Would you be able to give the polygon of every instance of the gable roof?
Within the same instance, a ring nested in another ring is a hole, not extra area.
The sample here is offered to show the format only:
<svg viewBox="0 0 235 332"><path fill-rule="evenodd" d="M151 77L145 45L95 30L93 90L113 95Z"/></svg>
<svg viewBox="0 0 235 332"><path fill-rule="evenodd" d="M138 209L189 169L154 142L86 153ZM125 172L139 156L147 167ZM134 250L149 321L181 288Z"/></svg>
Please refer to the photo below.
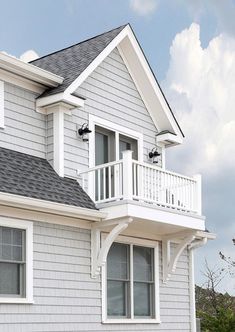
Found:
<svg viewBox="0 0 235 332"><path fill-rule="evenodd" d="M49 89L40 96L41 103L47 105L51 102L48 98L52 98L55 94L63 100L67 97L76 95L76 90L84 81L100 64L112 51L116 47L122 57L125 64L149 112L158 131L168 130L175 135L170 145L180 144L184 135L156 78L140 45L130 25L128 24L79 43L57 52L48 55L36 60L31 63L53 73L64 77L63 83L59 86L55 88Z"/></svg>
<svg viewBox="0 0 235 332"><path fill-rule="evenodd" d="M124 25L110 31L83 41L79 43L42 57L30 62L34 65L48 71L52 72L52 73L63 77L64 79L63 83L57 87L47 90L40 96L43 97L51 95L65 91L70 85L95 59L108 45L124 28L127 25Z"/></svg>
<svg viewBox="0 0 235 332"><path fill-rule="evenodd" d="M88 195L85 193L76 180L67 178L63 178L58 175L47 161L47 160L30 155L3 148L0 148L0 192L12 194L54 202L91 209L96 209L95 205Z"/></svg>

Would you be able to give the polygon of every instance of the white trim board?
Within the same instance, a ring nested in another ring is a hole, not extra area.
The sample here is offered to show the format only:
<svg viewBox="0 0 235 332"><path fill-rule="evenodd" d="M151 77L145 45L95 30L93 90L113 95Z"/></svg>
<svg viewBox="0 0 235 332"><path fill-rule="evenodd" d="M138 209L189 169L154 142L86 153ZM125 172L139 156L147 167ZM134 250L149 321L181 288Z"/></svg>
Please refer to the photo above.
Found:
<svg viewBox="0 0 235 332"><path fill-rule="evenodd" d="M4 128L4 116L5 112L4 107L4 82L2 81L0 81L0 128Z"/></svg>

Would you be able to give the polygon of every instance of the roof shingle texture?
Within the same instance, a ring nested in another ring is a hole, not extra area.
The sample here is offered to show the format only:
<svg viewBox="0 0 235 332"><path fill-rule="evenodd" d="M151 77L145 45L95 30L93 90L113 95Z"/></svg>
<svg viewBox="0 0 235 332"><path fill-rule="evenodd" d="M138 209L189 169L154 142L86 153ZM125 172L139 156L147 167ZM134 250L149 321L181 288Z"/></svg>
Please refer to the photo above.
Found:
<svg viewBox="0 0 235 332"><path fill-rule="evenodd" d="M51 72L64 78L63 83L57 87L46 90L40 97L44 96L48 96L54 94L63 92L93 61L108 45L122 30L126 25L124 25L115 29L92 38L45 56L35 60L30 63L34 65Z"/></svg>
<svg viewBox="0 0 235 332"><path fill-rule="evenodd" d="M0 148L0 192L8 193L43 200L91 209L96 209L94 202L90 198L81 187L75 179L63 178L59 176L45 159L40 158L4 148Z"/></svg>

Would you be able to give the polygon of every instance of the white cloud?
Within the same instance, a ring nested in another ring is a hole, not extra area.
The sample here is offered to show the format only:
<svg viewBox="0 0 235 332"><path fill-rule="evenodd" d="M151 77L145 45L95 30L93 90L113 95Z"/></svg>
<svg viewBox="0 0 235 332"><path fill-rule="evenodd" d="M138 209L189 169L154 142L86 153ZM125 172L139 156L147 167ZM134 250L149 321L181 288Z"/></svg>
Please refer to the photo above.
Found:
<svg viewBox="0 0 235 332"><path fill-rule="evenodd" d="M130 0L130 5L131 9L139 15L144 16L150 15L151 14L156 10L157 6L157 0Z"/></svg>
<svg viewBox="0 0 235 332"><path fill-rule="evenodd" d="M34 60L40 57L39 56L34 50L29 50L25 51L20 57L20 61L21 60L25 62L29 62Z"/></svg>
<svg viewBox="0 0 235 332"><path fill-rule="evenodd" d="M164 84L165 90L171 105L177 116L186 136L185 144L171 153L170 158L175 159L177 154L178 167L182 168L189 173L203 171L212 173L216 173L235 166L235 114L234 110L235 102L235 39L225 34L221 34L211 40L207 48L203 49L200 42L200 26L194 23L189 28L176 35L170 50L170 64Z"/></svg>
<svg viewBox="0 0 235 332"><path fill-rule="evenodd" d="M204 255L211 262L223 266L218 254L221 249L226 254L234 257L234 248L231 244L231 239L235 233L234 212L234 197L235 175L234 171L235 159L235 48L235 38L227 34L221 34L212 39L206 48L202 48L200 40L200 26L194 23L189 27L175 36L170 49L170 65L163 86L170 104L175 112L186 137L184 142L181 146L169 150L167 160L171 168L185 174L191 175L198 172L203 174L203 212L207 217L207 228L211 231L217 233L217 240L213 241L200 251L197 257L197 281L200 285L203 278L200 271L204 269L203 265ZM221 284L220 289L235 294L234 284L231 283L231 278L225 278Z"/></svg>

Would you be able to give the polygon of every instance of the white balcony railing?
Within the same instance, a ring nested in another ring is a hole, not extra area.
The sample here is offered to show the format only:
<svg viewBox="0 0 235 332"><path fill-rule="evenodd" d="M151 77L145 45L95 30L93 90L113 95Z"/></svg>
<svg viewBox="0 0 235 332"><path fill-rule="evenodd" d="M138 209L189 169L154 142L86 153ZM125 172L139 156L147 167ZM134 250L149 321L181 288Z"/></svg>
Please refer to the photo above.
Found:
<svg viewBox="0 0 235 332"><path fill-rule="evenodd" d="M133 160L131 151L124 151L122 160L108 163L91 168L84 172L79 173L82 179L82 186L94 201L98 204L120 200L132 200L154 204L158 206L171 208L187 212L195 213L201 215L201 175L196 175L192 178L188 177L172 172L164 170L154 165Z"/></svg>

